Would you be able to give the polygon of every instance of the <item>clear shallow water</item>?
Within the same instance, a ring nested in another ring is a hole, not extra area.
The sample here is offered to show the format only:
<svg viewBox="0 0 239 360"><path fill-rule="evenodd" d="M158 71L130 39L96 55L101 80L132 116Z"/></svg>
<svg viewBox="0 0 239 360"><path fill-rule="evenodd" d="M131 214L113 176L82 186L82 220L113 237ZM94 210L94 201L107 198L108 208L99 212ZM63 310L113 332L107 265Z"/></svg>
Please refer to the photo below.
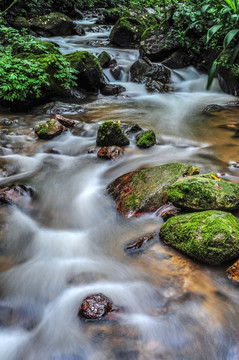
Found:
<svg viewBox="0 0 239 360"><path fill-rule="evenodd" d="M123 173L147 166L152 166L174 161L188 162L199 167L204 171L212 170L225 173L239 181L239 170L233 166L233 162L238 162L238 139L233 137L234 133L218 127L224 123L238 120L238 107L229 107L224 111L207 116L201 111L211 103L223 104L237 99L221 92L216 83L210 92L205 92L206 78L191 68L179 70L173 74L175 92L167 94L147 94L143 86L128 81L127 69L138 56L136 50L124 50L108 47L108 51L114 56L125 71L121 84L126 87L126 92L117 98L98 96L83 105L88 112L68 117L80 120L78 133L67 132L48 142L37 140L32 129L40 122L48 119L50 115L18 114L1 113L0 117L19 121L10 126L8 132L1 133L2 153L0 163L9 173L8 177L1 175L0 185L25 182L33 187L37 194L34 204L34 211L26 212L14 207L1 210L1 237L4 241L2 247L1 258L15 265L0 274L0 360L92 360L155 359L192 360L238 360L238 340L239 331L238 320L239 310L238 289L225 276L225 267L212 268L191 261L160 242L158 234L162 220L154 214L136 218L126 219L117 213L114 203L105 191L108 183ZM147 150L141 150L136 147L132 136L130 146L126 148L124 156L114 162L99 160L95 153L88 153L94 146L99 123L106 120L113 120L128 124L137 124L146 129L153 129L157 135L157 145ZM83 323L77 316L79 306L87 295L102 292L124 309L113 322ZM126 255L123 248L131 240L151 232L155 233L152 245L145 252L133 257ZM52 38L59 42L64 52L86 49L97 54L105 48L93 48L84 44L84 37ZM53 147L59 154L45 153ZM85 36L95 39L97 32Z"/></svg>

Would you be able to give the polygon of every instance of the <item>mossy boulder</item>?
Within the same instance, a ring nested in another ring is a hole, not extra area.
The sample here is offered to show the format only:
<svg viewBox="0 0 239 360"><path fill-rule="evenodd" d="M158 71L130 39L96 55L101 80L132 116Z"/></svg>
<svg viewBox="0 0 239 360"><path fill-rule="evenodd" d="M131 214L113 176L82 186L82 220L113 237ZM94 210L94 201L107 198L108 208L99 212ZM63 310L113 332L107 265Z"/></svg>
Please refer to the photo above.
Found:
<svg viewBox="0 0 239 360"><path fill-rule="evenodd" d="M45 36L67 36L76 34L75 28L75 24L71 19L71 18L64 14L58 12L54 12L46 15L36 17L29 20L30 29L37 33L38 35Z"/></svg>
<svg viewBox="0 0 239 360"><path fill-rule="evenodd" d="M98 57L99 62L102 68L106 68L110 65L111 57L108 52L104 51L100 53Z"/></svg>
<svg viewBox="0 0 239 360"><path fill-rule="evenodd" d="M154 80L159 82L163 84L166 84L170 82L171 78L171 71L163 65L159 64L154 64L150 65L145 61L140 59L135 62L134 62L130 68L130 73L131 81L139 83L146 83L150 80Z"/></svg>
<svg viewBox="0 0 239 360"><path fill-rule="evenodd" d="M66 54L65 57L70 63L73 68L77 71L77 85L81 88L87 91L94 92L98 91L103 84L103 80L102 69L98 59L92 54L86 51L77 51L72 53Z"/></svg>
<svg viewBox="0 0 239 360"><path fill-rule="evenodd" d="M63 126L56 120L55 119L51 119L47 121L36 126L35 131L39 139L49 140L61 134L63 130Z"/></svg>
<svg viewBox="0 0 239 360"><path fill-rule="evenodd" d="M239 184L218 179L215 174L207 174L180 179L173 184L168 189L168 195L169 199L175 206L193 210L230 210L239 208Z"/></svg>
<svg viewBox="0 0 239 360"><path fill-rule="evenodd" d="M129 145L129 140L125 134L123 132L118 123L111 121L106 121L101 124L98 130L96 142L98 146L109 146L113 145L118 146L124 146Z"/></svg>
<svg viewBox="0 0 239 360"><path fill-rule="evenodd" d="M115 24L119 18L123 16L126 11L126 8L121 6L121 7L106 9L103 12L104 20L105 24ZM129 15L129 11L127 11L128 13Z"/></svg>
<svg viewBox="0 0 239 360"><path fill-rule="evenodd" d="M136 140L136 145L141 148L148 148L156 144L156 136L153 130L147 130L137 135Z"/></svg>
<svg viewBox="0 0 239 360"><path fill-rule="evenodd" d="M173 183L178 179L186 175L191 175L199 173L199 169L188 164L175 162L131 172L121 176L108 185L107 189L111 195L116 201L118 211L122 214L129 217L132 216L138 216L144 213L154 212L160 207L165 204L168 199L167 194L167 187Z"/></svg>
<svg viewBox="0 0 239 360"><path fill-rule="evenodd" d="M161 227L160 232L160 236L164 243L172 246L183 253L195 259L208 264L217 265L234 258L239 255L239 221L236 217L229 213L220 211L207 211L181 215L168 219Z"/></svg>
<svg viewBox="0 0 239 360"><path fill-rule="evenodd" d="M128 17L122 17L117 21L110 34L110 42L119 46L124 47L133 47L138 44L139 44L141 37L142 33L143 33L147 26L145 22L139 18L127 16Z"/></svg>
<svg viewBox="0 0 239 360"><path fill-rule="evenodd" d="M30 44L29 49L24 42L19 42L17 41L12 44L12 52L14 56L20 54L21 54L21 58L28 58L29 55L33 55L52 54L61 54L60 51L56 45L50 42L46 42L35 40L34 39L34 43Z"/></svg>

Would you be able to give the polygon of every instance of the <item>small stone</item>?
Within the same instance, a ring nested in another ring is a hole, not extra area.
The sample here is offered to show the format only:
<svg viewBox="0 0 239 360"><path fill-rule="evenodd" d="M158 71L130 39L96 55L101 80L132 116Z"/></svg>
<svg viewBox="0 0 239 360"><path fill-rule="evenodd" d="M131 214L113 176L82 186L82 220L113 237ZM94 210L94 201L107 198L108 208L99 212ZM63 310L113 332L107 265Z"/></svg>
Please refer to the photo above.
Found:
<svg viewBox="0 0 239 360"><path fill-rule="evenodd" d="M123 92L126 91L126 88L121 85L111 84L106 84L101 90L102 95L107 96L118 95Z"/></svg>
<svg viewBox="0 0 239 360"><path fill-rule="evenodd" d="M138 135L137 134L136 141L136 145L141 148L148 148L156 144L156 136L153 130L148 130L143 132Z"/></svg>
<svg viewBox="0 0 239 360"><path fill-rule="evenodd" d="M155 235L155 233L151 233L146 235L145 235L129 243L124 247L124 251L130 255L138 252L144 250L147 246L153 242L153 239Z"/></svg>
<svg viewBox="0 0 239 360"><path fill-rule="evenodd" d="M116 309L113 305L111 300L104 295L100 293L99 294L91 295L85 298L81 304L78 314L78 316L83 317L87 319L94 319L92 320L100 319L109 312L113 311L117 310Z"/></svg>
<svg viewBox="0 0 239 360"><path fill-rule="evenodd" d="M35 133L36 133L39 139L49 140L61 134L63 130L63 125L62 125L57 121L55 119L51 119L44 123L37 125L35 129Z"/></svg>
<svg viewBox="0 0 239 360"><path fill-rule="evenodd" d="M112 159L114 160L118 157L124 153L124 149L120 147L116 146L110 146L108 147L104 147L99 150L97 154L97 155L99 158L103 158L108 160Z"/></svg>
<svg viewBox="0 0 239 360"><path fill-rule="evenodd" d="M51 120L56 120L61 124L66 127L69 128L75 125L76 123L76 122L66 118L61 115L57 114L51 116Z"/></svg>
<svg viewBox="0 0 239 360"><path fill-rule="evenodd" d="M110 68L110 72L112 76L113 76L115 80L120 80L121 76L121 70L119 66L115 66L111 65Z"/></svg>
<svg viewBox="0 0 239 360"><path fill-rule="evenodd" d="M98 57L98 59L102 68L106 68L110 65L111 57L106 51L104 51L100 53Z"/></svg>
<svg viewBox="0 0 239 360"><path fill-rule="evenodd" d="M219 105L215 104L211 104L207 106L203 109L203 113L208 114L215 112L219 112L225 110L225 108Z"/></svg>
<svg viewBox="0 0 239 360"><path fill-rule="evenodd" d="M97 140L96 142L98 146L109 146L113 145L118 146L124 146L129 145L129 140L123 132L118 123L111 121L106 121L101 124L98 130L97 136Z"/></svg>
<svg viewBox="0 0 239 360"><path fill-rule="evenodd" d="M82 36L84 36L86 34L84 28L82 26L78 25L75 26L75 31L77 35Z"/></svg>

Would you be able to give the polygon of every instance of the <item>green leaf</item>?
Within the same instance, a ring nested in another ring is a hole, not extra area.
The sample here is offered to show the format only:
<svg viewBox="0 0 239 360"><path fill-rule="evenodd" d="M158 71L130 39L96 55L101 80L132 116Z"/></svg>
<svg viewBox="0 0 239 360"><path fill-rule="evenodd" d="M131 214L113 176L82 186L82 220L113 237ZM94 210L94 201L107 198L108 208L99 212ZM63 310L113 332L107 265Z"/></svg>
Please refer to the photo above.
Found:
<svg viewBox="0 0 239 360"><path fill-rule="evenodd" d="M207 42L206 40L207 44L209 41L214 35L222 26L222 24L218 25L215 25L210 28L207 33Z"/></svg>
<svg viewBox="0 0 239 360"><path fill-rule="evenodd" d="M236 6L233 0L224 0L231 8L232 9L235 14L236 12Z"/></svg>
<svg viewBox="0 0 239 360"><path fill-rule="evenodd" d="M239 43L238 46L237 44L233 50L233 52L231 56L230 55L229 63L232 64L234 63L237 56L239 52Z"/></svg>
<svg viewBox="0 0 239 360"><path fill-rule="evenodd" d="M229 31L227 35L225 37L223 43L223 49L225 50L233 39L237 34L239 31L239 29L234 29L230 31Z"/></svg>
<svg viewBox="0 0 239 360"><path fill-rule="evenodd" d="M216 73L217 65L217 58L213 63L209 71L207 84L206 89L209 90L210 90L210 88L211 86Z"/></svg>

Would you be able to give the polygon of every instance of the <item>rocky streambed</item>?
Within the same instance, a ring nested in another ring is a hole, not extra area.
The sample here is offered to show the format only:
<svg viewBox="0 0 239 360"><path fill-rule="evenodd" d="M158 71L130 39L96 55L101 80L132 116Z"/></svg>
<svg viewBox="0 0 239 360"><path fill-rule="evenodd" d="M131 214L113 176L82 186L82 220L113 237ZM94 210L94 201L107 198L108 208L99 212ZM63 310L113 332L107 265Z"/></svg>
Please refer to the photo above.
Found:
<svg viewBox="0 0 239 360"><path fill-rule="evenodd" d="M84 49L97 56L106 50L111 59L104 71L108 88L107 93L92 94L83 99L56 99L27 113L14 113L2 108L0 115L0 187L0 235L1 241L0 274L0 359L5 360L58 360L131 359L236 360L238 356L238 322L239 306L237 281L238 265L234 264L238 257L238 188L239 179L237 121L239 109L236 98L223 93L216 82L210 92L205 91L206 77L191 67L172 71L155 62L153 67L139 57L138 50L120 48L107 44L110 29L94 24L95 19L85 18L78 24L84 27L85 34L51 38L65 54ZM140 79L133 81L142 66ZM166 92L158 91L162 83Z"/></svg>

